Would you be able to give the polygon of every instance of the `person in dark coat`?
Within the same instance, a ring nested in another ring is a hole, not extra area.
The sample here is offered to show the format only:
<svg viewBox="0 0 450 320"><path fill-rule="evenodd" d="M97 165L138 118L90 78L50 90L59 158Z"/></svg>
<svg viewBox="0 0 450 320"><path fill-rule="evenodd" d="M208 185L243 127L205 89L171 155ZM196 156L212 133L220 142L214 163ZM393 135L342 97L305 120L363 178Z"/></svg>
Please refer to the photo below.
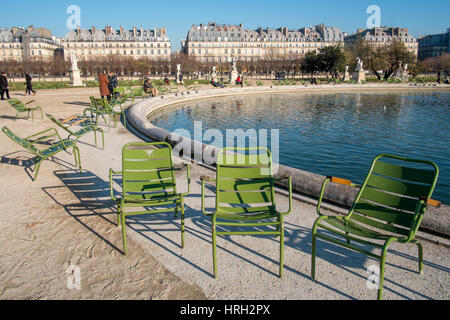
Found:
<svg viewBox="0 0 450 320"><path fill-rule="evenodd" d="M100 73L98 76L99 85L100 93L101 98L107 97L109 102L110 98L110 95L109 89L108 87L109 81L107 76L106 73Z"/></svg>
<svg viewBox="0 0 450 320"><path fill-rule="evenodd" d="M2 72L0 76L0 84L1 100L7 100L4 98L5 92L6 94L8 99L11 99L9 93L9 87L8 80L6 74L7 73Z"/></svg>
<svg viewBox="0 0 450 320"><path fill-rule="evenodd" d="M32 92L34 97L36 95L36 91L32 89L32 79L30 75L28 74L27 73L25 77L26 79L26 90L25 95L31 95Z"/></svg>
<svg viewBox="0 0 450 320"><path fill-rule="evenodd" d="M108 74L108 87L110 94L110 96L113 96L114 94L114 90L118 85L118 80L116 75L112 72Z"/></svg>

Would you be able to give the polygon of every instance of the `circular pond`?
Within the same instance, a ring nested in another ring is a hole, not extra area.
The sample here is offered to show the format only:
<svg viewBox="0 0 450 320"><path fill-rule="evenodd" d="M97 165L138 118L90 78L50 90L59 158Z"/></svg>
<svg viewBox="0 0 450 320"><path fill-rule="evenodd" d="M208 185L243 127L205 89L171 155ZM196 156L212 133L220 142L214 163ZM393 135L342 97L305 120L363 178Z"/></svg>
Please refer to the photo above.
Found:
<svg viewBox="0 0 450 320"><path fill-rule="evenodd" d="M332 175L353 180L357 183L362 183L375 156L384 153L400 155L407 157L431 160L437 163L441 171L434 197L450 205L450 93L446 91L425 92L421 91L393 91L380 93L373 92L316 93L274 94L234 97L197 101L178 105L152 114L151 123L172 132L178 129L188 130L194 138L194 122L201 121L203 132L210 129L218 129L225 135L227 129L279 130L279 162L284 165L327 176ZM203 142L225 147L227 141L211 141L203 140Z"/></svg>

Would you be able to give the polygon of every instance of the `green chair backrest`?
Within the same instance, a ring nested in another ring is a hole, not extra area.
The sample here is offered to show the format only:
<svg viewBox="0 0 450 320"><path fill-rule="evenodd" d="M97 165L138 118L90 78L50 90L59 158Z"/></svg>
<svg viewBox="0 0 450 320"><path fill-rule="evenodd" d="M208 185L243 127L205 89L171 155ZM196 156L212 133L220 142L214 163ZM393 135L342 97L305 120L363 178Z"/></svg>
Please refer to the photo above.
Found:
<svg viewBox="0 0 450 320"><path fill-rule="evenodd" d="M162 197L176 195L176 189L175 170L172 159L172 149L170 145L166 143L132 143L124 146L123 151L123 198L126 200L156 200ZM163 147L159 149L152 149L153 146Z"/></svg>
<svg viewBox="0 0 450 320"><path fill-rule="evenodd" d="M22 102L15 98L11 99L8 99L8 104L9 102L10 106L17 110L19 112L24 112L28 110L28 109Z"/></svg>
<svg viewBox="0 0 450 320"><path fill-rule="evenodd" d="M414 237L419 227L423 217L424 211L415 214L421 199L431 199L439 174L439 169L434 162L411 159L389 155L380 155L374 161L368 176L359 193L350 214L350 219L364 225L377 229L408 237Z"/></svg>
<svg viewBox="0 0 450 320"><path fill-rule="evenodd" d="M41 155L41 153L39 149L38 149L28 141L24 139L21 138L12 132L9 128L5 127L2 128L3 133L9 137L12 140L23 147L31 152L36 155Z"/></svg>
<svg viewBox="0 0 450 320"><path fill-rule="evenodd" d="M275 210L274 183L272 168L272 163L270 151L264 148L233 149L225 148L219 152L217 160L217 186L216 211L229 213L239 215L246 215L257 212Z"/></svg>

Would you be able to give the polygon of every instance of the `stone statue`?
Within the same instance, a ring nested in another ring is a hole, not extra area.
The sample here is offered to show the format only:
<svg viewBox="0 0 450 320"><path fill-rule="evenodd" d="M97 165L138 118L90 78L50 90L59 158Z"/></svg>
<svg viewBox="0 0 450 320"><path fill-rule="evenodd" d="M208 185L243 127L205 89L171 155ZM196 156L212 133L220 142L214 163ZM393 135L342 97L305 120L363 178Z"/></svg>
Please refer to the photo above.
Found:
<svg viewBox="0 0 450 320"><path fill-rule="evenodd" d="M364 70L363 67L363 62L358 56L357 61L356 72L362 71Z"/></svg>
<svg viewBox="0 0 450 320"><path fill-rule="evenodd" d="M363 68L363 61L358 56L357 61L357 65L354 73L353 74L353 80L357 83L359 84L364 82L366 81L365 72Z"/></svg>
<svg viewBox="0 0 450 320"><path fill-rule="evenodd" d="M237 70L236 63L237 63L237 59L233 54L232 57L232 70Z"/></svg>
<svg viewBox="0 0 450 320"><path fill-rule="evenodd" d="M78 63L77 59L76 54L75 54L71 52L70 56L71 60L71 69L74 70L78 70L77 61Z"/></svg>
<svg viewBox="0 0 450 320"><path fill-rule="evenodd" d="M232 57L232 68L230 74L230 83L235 83L235 82L239 76L238 73L236 65L237 59L233 54Z"/></svg>

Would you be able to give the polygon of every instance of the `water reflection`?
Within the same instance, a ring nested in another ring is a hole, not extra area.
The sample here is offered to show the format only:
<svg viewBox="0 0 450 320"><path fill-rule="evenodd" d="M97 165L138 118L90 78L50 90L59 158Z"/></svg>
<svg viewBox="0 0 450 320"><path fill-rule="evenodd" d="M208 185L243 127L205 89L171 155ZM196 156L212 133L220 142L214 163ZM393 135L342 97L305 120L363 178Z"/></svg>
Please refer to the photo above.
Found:
<svg viewBox="0 0 450 320"><path fill-rule="evenodd" d="M446 92L413 92L372 93L358 92L320 94L314 93L261 95L253 96L223 98L196 102L161 111L152 121L156 125L171 131L184 127L193 133L193 121L203 121L203 131L213 128L221 130L225 134L225 129L280 129L280 160L282 164L324 175L334 175L360 182L366 175L372 159L378 154L389 153L415 158L423 158L435 161L441 169L441 173L435 197L450 205L450 153L449 149L450 125L450 94Z"/></svg>

